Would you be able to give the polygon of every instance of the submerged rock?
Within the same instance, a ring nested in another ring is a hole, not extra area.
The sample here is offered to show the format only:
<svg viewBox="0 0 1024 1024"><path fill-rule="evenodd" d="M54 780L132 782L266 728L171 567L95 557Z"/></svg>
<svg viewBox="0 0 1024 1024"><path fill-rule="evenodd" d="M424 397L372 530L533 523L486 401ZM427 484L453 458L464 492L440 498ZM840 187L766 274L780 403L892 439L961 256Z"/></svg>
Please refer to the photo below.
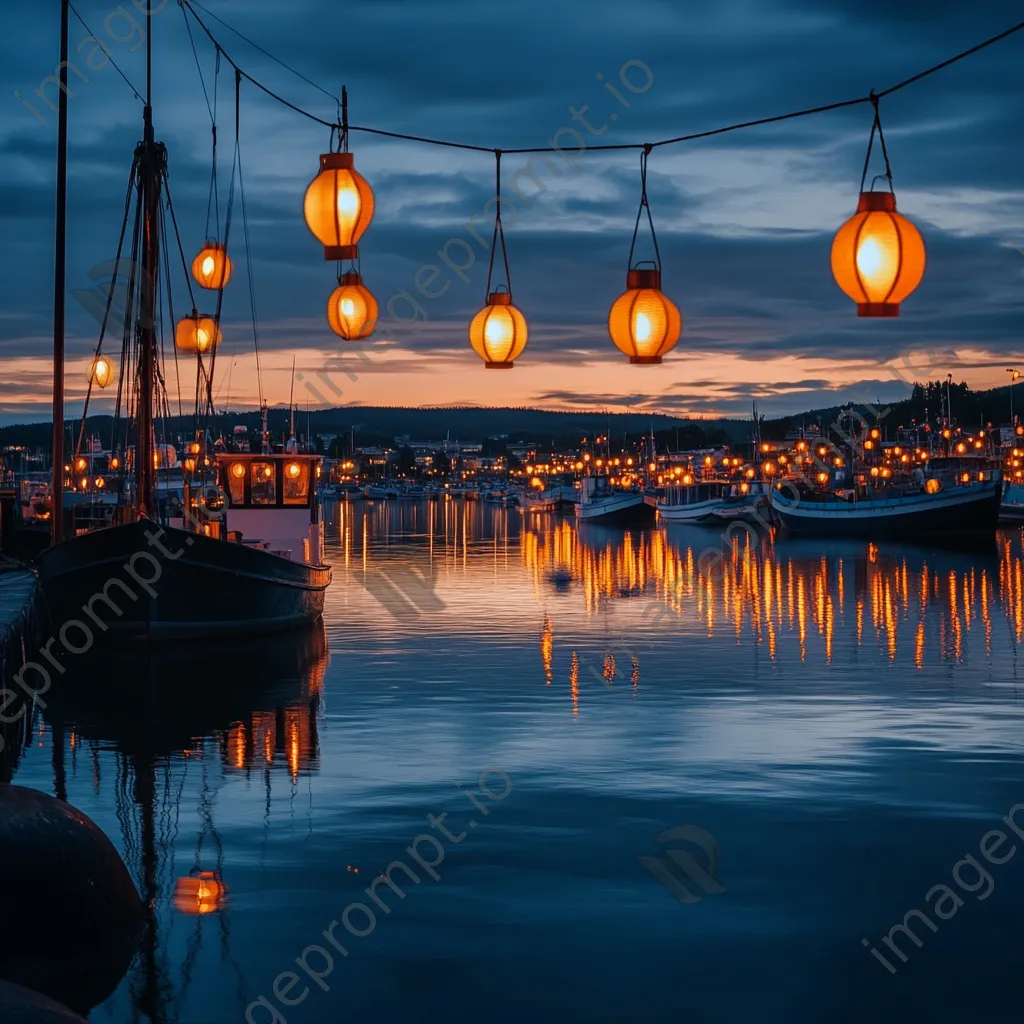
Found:
<svg viewBox="0 0 1024 1024"><path fill-rule="evenodd" d="M0 930L0 979L43 993L85 1014L112 994L129 967L145 928L145 908L116 849L96 824L78 810L39 791L12 785L0 785L0 858L4 926ZM0 1011L0 1022L10 1020Z"/></svg>
<svg viewBox="0 0 1024 1024"><path fill-rule="evenodd" d="M0 1019L6 1024L86 1024L83 1018L66 1007L47 997L18 985L0 981Z"/></svg>

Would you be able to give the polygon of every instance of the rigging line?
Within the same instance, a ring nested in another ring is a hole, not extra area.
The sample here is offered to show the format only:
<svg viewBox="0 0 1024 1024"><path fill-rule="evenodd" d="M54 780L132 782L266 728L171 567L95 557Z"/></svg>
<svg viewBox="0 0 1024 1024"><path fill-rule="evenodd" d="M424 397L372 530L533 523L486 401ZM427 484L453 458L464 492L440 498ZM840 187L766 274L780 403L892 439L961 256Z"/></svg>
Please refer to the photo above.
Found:
<svg viewBox="0 0 1024 1024"><path fill-rule="evenodd" d="M176 322L174 317L171 269L171 263L167 238L167 218L161 218L161 227L166 285L169 318L176 335ZM175 376L178 394L179 417L183 417L183 412L181 394L181 382L176 338L172 347L174 359ZM166 188L166 176L165 178L165 190Z"/></svg>
<svg viewBox="0 0 1024 1024"><path fill-rule="evenodd" d="M110 55L109 48L104 46L101 42L100 46L103 51L104 55L132 91L137 99L144 103L144 98L127 77ZM99 37L95 35L75 8L69 1L69 8L85 29L89 36L94 41L98 41Z"/></svg>
<svg viewBox="0 0 1024 1024"><path fill-rule="evenodd" d="M326 95L333 100L337 100L333 94L286 63L278 58L229 24L196 0L191 1L211 17L218 21L227 29L264 55L310 85Z"/></svg>
<svg viewBox="0 0 1024 1024"><path fill-rule="evenodd" d="M709 137L751 127L782 121L857 105L871 101L870 95L731 125L716 129L665 139L652 143L653 148ZM881 97L914 83L1024 29L1024 21L942 62L912 76L876 94ZM349 126L351 130L411 141L481 152L494 152L494 148L416 136L359 126ZM265 93L296 112L328 128L336 126L282 98L240 68L224 52L225 57L239 73ZM625 143L614 145L609 144L587 147L587 151L603 151L637 149L643 148L644 143ZM183 7L187 8L207 34L213 44L224 51L205 24L196 13L190 0L179 0ZM552 146L527 148L503 149L503 152L523 154L549 152Z"/></svg>
<svg viewBox="0 0 1024 1024"><path fill-rule="evenodd" d="M206 86L194 39L186 10L182 6L183 19L185 23L201 84L205 100L211 120L215 124L215 117Z"/></svg>
<svg viewBox="0 0 1024 1024"><path fill-rule="evenodd" d="M885 96L949 66L987 47L1008 37L1024 28L1024 20L1008 29L938 64L878 93L879 97Z"/></svg>
<svg viewBox="0 0 1024 1024"><path fill-rule="evenodd" d="M169 177L165 169L163 177L164 193L167 198L167 207L174 229L176 242L181 260L190 299L193 309L196 309L195 297L192 285L192 281L180 236L170 192Z"/></svg>

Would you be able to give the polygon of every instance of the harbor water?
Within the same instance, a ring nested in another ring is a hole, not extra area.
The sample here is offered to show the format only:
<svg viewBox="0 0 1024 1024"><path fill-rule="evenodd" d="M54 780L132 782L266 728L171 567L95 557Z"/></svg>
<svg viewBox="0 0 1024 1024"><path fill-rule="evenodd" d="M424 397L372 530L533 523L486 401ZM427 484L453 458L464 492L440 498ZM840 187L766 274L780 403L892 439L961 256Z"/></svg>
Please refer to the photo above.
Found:
<svg viewBox="0 0 1024 1024"><path fill-rule="evenodd" d="M860 542L822 543L692 526L618 530L477 502L352 502L327 506L328 557L334 568L323 627L295 638L174 648L148 657L124 649L75 665L47 697L8 773L17 783L63 796L102 826L126 862L157 925L131 971L89 1020L178 1022L467 1021L1009 1021L1019 1019L1018 934L1024 896L1024 701L1024 553L1021 530L1001 531L991 549L968 552Z"/></svg>

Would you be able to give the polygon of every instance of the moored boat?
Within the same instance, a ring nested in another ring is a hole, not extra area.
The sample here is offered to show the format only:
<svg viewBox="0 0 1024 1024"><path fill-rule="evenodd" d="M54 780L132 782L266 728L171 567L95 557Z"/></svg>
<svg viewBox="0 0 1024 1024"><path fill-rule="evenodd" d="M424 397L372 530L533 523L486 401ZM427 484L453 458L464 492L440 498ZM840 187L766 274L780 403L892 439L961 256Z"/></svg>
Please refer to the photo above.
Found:
<svg viewBox="0 0 1024 1024"><path fill-rule="evenodd" d="M656 516L655 507L647 501L647 495L641 490L615 490L605 487L599 487L597 478L585 476L581 482L580 501L575 506L575 515L578 523L588 522L612 525L641 525L653 522Z"/></svg>
<svg viewBox="0 0 1024 1024"><path fill-rule="evenodd" d="M994 536L1000 512L1002 481L998 469L973 475L969 480L932 478L922 485L914 487L893 486L876 493L863 495L855 488L838 493L818 492L793 493L794 488L781 486L770 492L771 506L788 532L797 535L878 539L918 539L925 535L968 536L979 537Z"/></svg>
<svg viewBox="0 0 1024 1024"><path fill-rule="evenodd" d="M1024 522L1024 484L1012 483L1005 483L1002 495L999 513L999 521L1008 524L1014 524Z"/></svg>

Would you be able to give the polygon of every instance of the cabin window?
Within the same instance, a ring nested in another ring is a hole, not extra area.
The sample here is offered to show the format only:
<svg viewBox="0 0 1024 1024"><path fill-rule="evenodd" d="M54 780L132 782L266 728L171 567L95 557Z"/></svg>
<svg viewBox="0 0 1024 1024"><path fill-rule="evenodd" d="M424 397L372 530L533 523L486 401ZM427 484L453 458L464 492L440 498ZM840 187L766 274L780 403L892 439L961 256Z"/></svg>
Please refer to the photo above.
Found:
<svg viewBox="0 0 1024 1024"><path fill-rule="evenodd" d="M232 462L228 468L227 473L227 478L229 497L232 505L243 505L245 500L245 465L241 462Z"/></svg>
<svg viewBox="0 0 1024 1024"><path fill-rule="evenodd" d="M251 487L251 503L255 505L273 505L277 503L276 490L276 476L274 464L269 462L253 462L250 467Z"/></svg>
<svg viewBox="0 0 1024 1024"><path fill-rule="evenodd" d="M284 471L283 493L284 505L304 505L308 504L310 477L310 467L308 462L293 461L285 464Z"/></svg>

